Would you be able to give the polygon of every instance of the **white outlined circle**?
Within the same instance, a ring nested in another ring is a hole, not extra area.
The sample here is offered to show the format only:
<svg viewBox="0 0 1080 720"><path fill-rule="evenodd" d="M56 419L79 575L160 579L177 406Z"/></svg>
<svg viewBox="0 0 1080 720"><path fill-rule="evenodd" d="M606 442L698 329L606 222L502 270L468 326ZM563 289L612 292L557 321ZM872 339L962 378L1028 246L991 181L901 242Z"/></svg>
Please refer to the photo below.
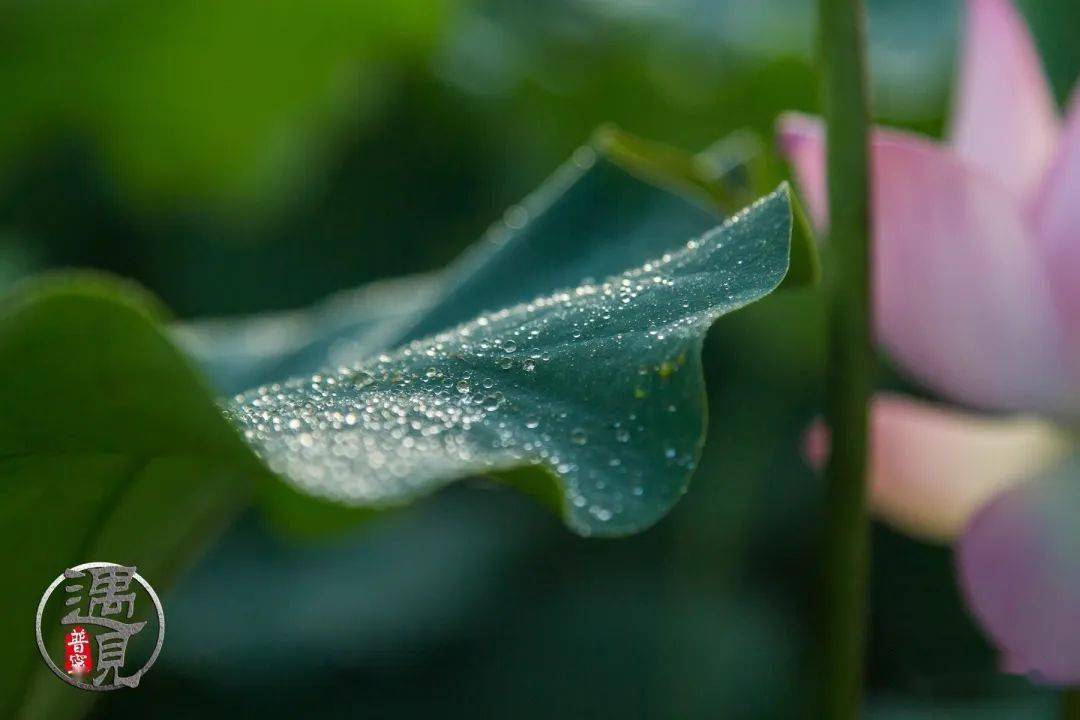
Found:
<svg viewBox="0 0 1080 720"><path fill-rule="evenodd" d="M42 658L53 672L67 683L84 690L93 691L109 691L119 689L127 686L115 684L97 686L76 679L61 670L54 662L46 649L42 634L42 618L47 602L57 587L66 579L63 571L49 586L44 593L39 603L36 615L35 626L36 641ZM136 572L132 576L145 590L154 603L159 625L157 641L151 656L139 671L140 676L148 671L157 659L163 644L165 628L165 620L162 605L155 591L147 581ZM123 567L116 563L106 562L88 562L68 569L74 571L80 571L91 568L106 567Z"/></svg>

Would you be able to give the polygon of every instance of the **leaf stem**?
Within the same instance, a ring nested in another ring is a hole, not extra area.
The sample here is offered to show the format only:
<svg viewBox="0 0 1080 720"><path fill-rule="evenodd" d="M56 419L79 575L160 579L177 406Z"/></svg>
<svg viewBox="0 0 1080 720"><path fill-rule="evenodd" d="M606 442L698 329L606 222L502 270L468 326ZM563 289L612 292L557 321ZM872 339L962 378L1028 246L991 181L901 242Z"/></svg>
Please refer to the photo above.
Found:
<svg viewBox="0 0 1080 720"><path fill-rule="evenodd" d="M1080 720L1080 687L1070 687L1063 691L1061 699L1060 716L1062 720Z"/></svg>
<svg viewBox="0 0 1080 720"><path fill-rule="evenodd" d="M869 546L866 495L868 401L873 367L870 333L868 118L864 60L863 3L859 0L819 0L819 23L823 70L823 97L827 129L827 169L829 208L829 263L825 279L828 325L827 418L832 431L831 451L826 471L827 487L824 530L822 684L819 717L830 720L859 718L860 713L866 627Z"/></svg>

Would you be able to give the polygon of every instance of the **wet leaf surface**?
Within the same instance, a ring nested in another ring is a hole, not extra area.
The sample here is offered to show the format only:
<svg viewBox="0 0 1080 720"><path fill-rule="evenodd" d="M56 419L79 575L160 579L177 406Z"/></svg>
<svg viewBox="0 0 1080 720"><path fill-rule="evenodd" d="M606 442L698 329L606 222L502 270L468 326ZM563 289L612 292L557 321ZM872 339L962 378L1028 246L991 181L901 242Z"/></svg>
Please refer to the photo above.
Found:
<svg viewBox="0 0 1080 720"><path fill-rule="evenodd" d="M579 533L620 534L639 530L658 520L684 491L704 437L704 398L699 353L704 333L717 318L764 296L779 286L788 269L792 217L787 188L782 188L709 233L624 274L537 299L477 319L356 366L250 391L234 399L226 410L271 469L304 491L349 504L380 508L401 504L463 476L537 466L558 482L557 504L569 526Z"/></svg>

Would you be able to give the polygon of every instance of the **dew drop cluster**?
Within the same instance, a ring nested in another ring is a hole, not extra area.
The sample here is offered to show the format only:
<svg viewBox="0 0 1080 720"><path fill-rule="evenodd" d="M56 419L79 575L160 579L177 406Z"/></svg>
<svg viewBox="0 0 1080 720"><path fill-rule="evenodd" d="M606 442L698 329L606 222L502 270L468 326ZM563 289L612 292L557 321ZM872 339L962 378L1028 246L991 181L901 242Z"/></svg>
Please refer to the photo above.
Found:
<svg viewBox="0 0 1080 720"><path fill-rule="evenodd" d="M376 507L400 504L461 477L535 465L547 469L564 491L566 520L579 532L629 532L656 521L685 489L699 452L704 427L699 356L703 334L717 317L771 292L786 271L786 246L777 253L774 233L746 217L763 214L762 200L716 230L638 268L600 282L589 283L481 317L447 331L357 364L251 390L232 399L225 409L269 467L305 491L351 504Z"/></svg>

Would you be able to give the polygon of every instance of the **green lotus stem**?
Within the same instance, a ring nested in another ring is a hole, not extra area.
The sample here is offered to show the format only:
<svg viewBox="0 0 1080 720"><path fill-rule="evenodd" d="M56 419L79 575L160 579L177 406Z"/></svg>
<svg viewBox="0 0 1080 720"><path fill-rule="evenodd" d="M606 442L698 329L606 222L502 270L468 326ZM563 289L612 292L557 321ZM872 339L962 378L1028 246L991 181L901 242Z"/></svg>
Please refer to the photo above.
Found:
<svg viewBox="0 0 1080 720"><path fill-rule="evenodd" d="M1064 720L1080 720L1080 688L1075 687L1066 689L1062 694L1060 717Z"/></svg>
<svg viewBox="0 0 1080 720"><path fill-rule="evenodd" d="M850 720L860 716L866 629L869 545L866 494L868 401L873 367L870 330L868 119L865 67L863 3L858 0L819 0L820 47L822 52L824 113L827 123L827 173L830 209L828 251L830 256L825 278L828 325L827 419L832 431L831 453L826 469L827 487L823 549L822 690L818 718Z"/></svg>

